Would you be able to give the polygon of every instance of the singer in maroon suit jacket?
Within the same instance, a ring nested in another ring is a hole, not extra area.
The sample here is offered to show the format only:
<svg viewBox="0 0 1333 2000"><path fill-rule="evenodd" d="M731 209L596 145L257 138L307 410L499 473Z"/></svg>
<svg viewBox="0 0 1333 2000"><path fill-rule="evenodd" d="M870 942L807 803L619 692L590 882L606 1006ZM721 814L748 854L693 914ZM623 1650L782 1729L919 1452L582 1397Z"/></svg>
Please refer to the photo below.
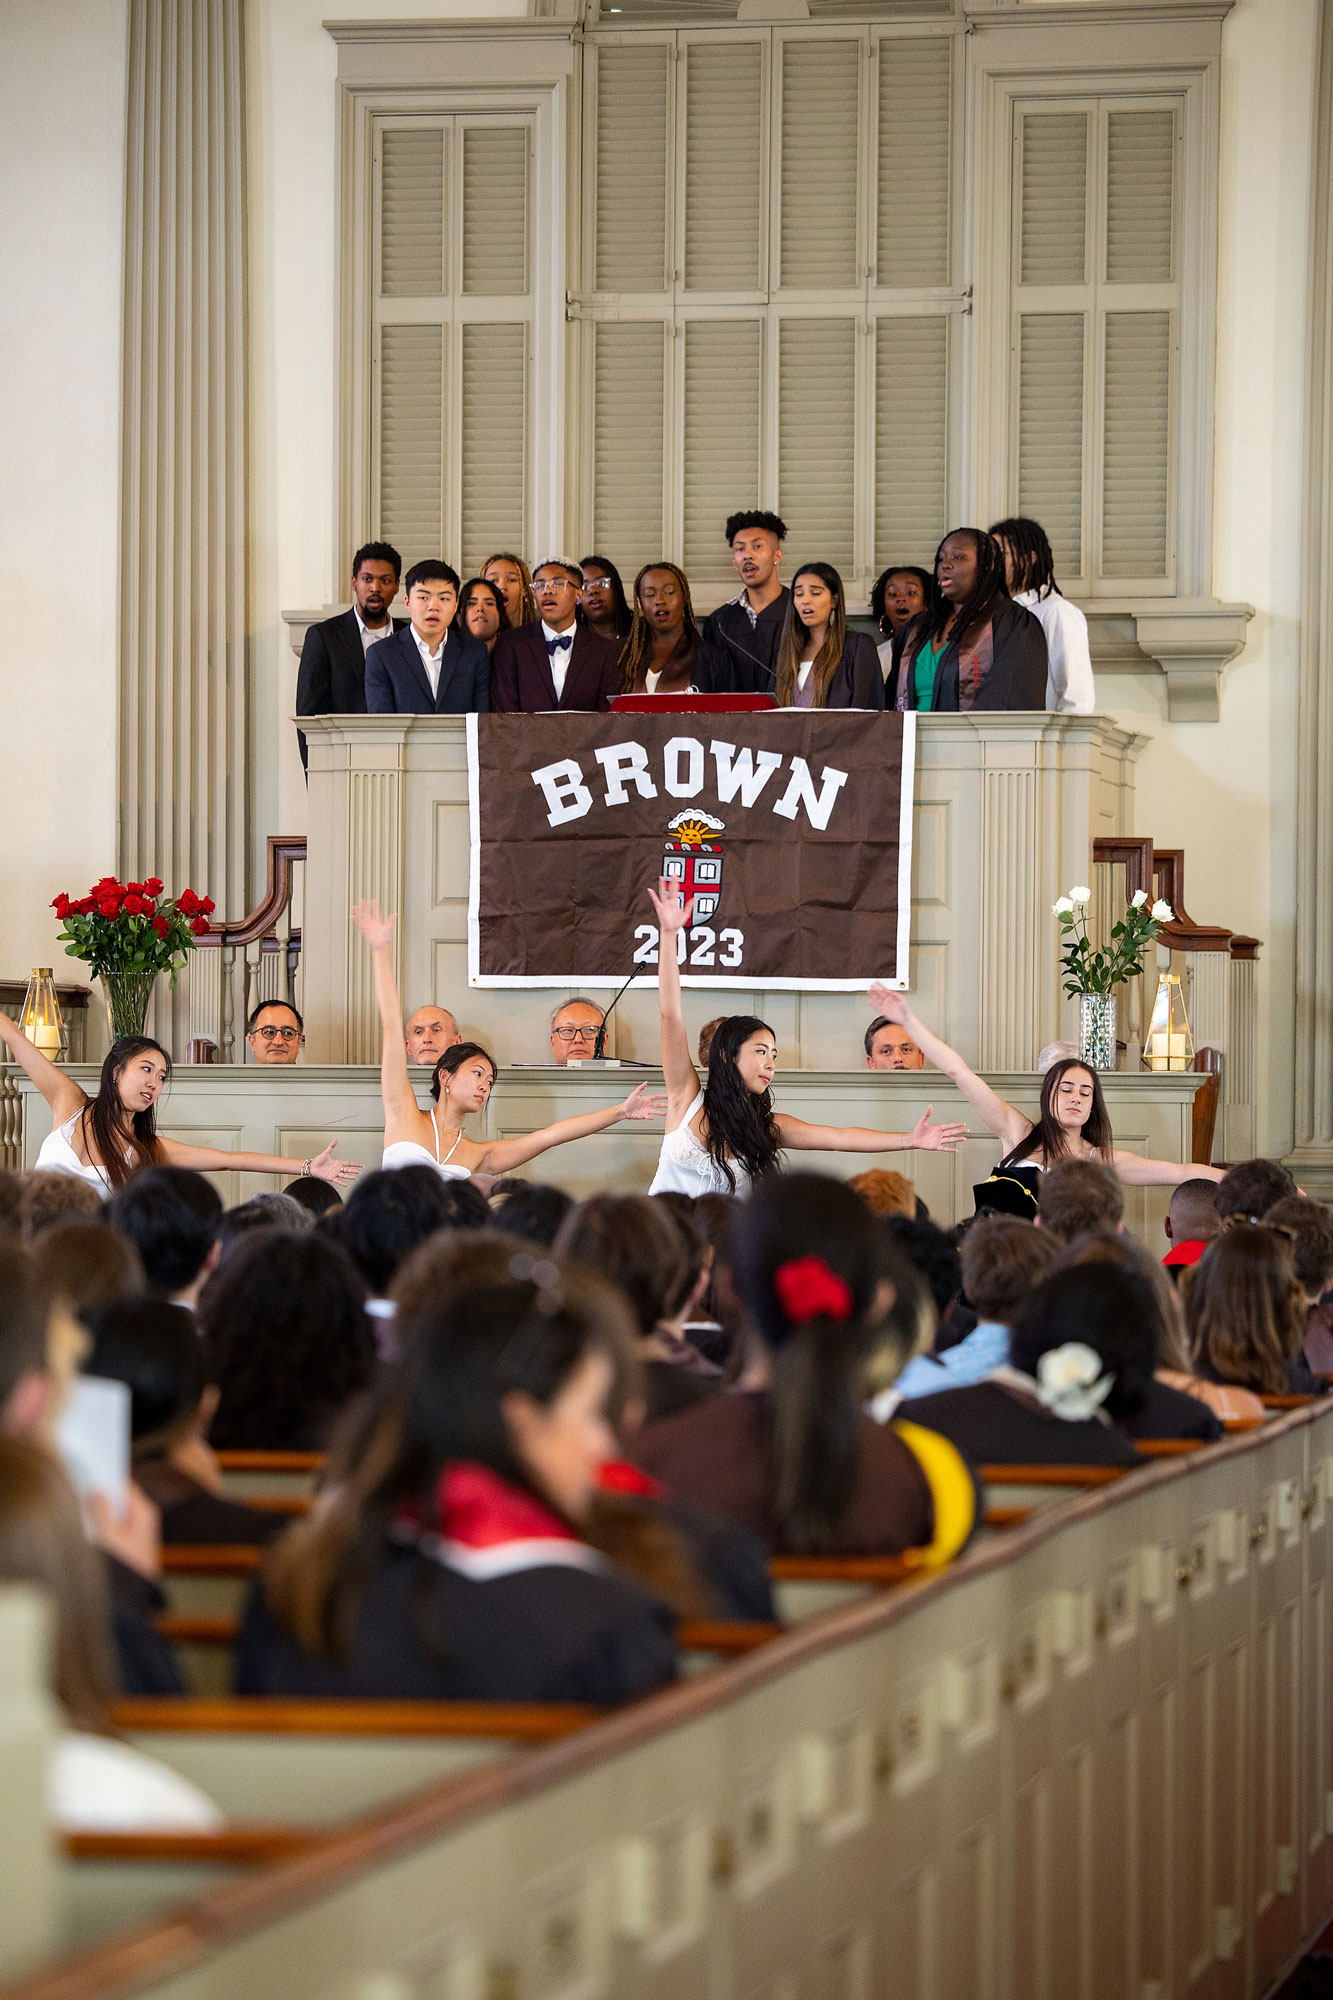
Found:
<svg viewBox="0 0 1333 2000"><path fill-rule="evenodd" d="M601 638L585 625L576 623L563 690L558 701L541 620L499 633L491 658L491 705L493 712L606 711L621 689L617 644Z"/></svg>

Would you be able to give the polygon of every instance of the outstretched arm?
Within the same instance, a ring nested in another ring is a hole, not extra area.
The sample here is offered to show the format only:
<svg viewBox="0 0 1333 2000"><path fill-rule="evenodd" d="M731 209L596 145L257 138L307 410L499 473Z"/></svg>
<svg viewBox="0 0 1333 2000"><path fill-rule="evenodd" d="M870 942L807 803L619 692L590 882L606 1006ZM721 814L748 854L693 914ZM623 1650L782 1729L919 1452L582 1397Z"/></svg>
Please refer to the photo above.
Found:
<svg viewBox="0 0 1333 2000"><path fill-rule="evenodd" d="M0 1013L0 1042L13 1060L23 1069L50 1107L57 1127L82 1109L89 1101L86 1093L43 1054L8 1016Z"/></svg>
<svg viewBox="0 0 1333 2000"><path fill-rule="evenodd" d="M1224 1170L1211 1165L1193 1162L1180 1163L1150 1159L1119 1149L1113 1149L1110 1158L1115 1175L1126 1185L1173 1186L1197 1178L1220 1182L1224 1177Z"/></svg>
<svg viewBox="0 0 1333 2000"><path fill-rule="evenodd" d="M683 1015L676 936L685 928L693 904L683 905L675 885L664 878L649 893L659 925L659 962L658 975L662 1061L668 1099L668 1128L673 1131L680 1124L699 1089L699 1081L690 1051Z"/></svg>
<svg viewBox="0 0 1333 2000"><path fill-rule="evenodd" d="M623 1102L599 1111L566 1118L530 1134L486 1144L473 1173L507 1174L551 1148L606 1129L623 1119L635 1120L661 1117L667 1108L667 1097L662 1093L651 1093L647 1085L639 1085Z"/></svg>
<svg viewBox="0 0 1333 2000"><path fill-rule="evenodd" d="M371 952L376 994L382 1025L381 1092L387 1128L405 1117L410 1125L421 1114L408 1073L402 1009L391 958L394 916L382 917L378 902L371 900L356 904L352 915Z"/></svg>
<svg viewBox="0 0 1333 2000"><path fill-rule="evenodd" d="M919 1149L954 1151L969 1134L965 1123L933 1124L931 1105L910 1134L882 1132L860 1127L840 1128L817 1125L779 1113L776 1117L784 1149L797 1150L878 1153Z"/></svg>
<svg viewBox="0 0 1333 2000"><path fill-rule="evenodd" d="M992 1134L999 1138L1007 1153L1032 1130L1032 1121L1002 1098L972 1070L956 1052L924 1026L915 1015L905 995L876 981L869 989L870 1004L889 1021L904 1026L930 1062L952 1081Z"/></svg>
<svg viewBox="0 0 1333 2000"><path fill-rule="evenodd" d="M361 1172L361 1163L335 1161L332 1156L338 1141L333 1141L308 1162L255 1153L226 1151L216 1148L191 1145L163 1136L158 1142L169 1165L203 1171L238 1171L263 1173L296 1178L307 1172L313 1177L342 1185L354 1181Z"/></svg>

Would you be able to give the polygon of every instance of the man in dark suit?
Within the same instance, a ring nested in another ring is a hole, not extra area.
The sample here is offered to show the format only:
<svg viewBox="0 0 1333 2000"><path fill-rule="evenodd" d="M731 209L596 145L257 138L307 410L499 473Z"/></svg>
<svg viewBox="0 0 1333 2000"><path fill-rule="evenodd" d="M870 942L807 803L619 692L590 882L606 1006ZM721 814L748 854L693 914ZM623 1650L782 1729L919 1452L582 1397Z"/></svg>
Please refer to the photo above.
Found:
<svg viewBox="0 0 1333 2000"><path fill-rule="evenodd" d="M536 621L499 633L491 659L492 704L496 712L605 711L621 689L617 644L600 637L588 626L575 621L583 572L575 565L558 559L543 563L533 575L533 591L539 615Z"/></svg>
<svg viewBox="0 0 1333 2000"><path fill-rule="evenodd" d="M774 693L776 653L792 595L779 577L787 526L777 515L761 509L734 513L727 521L725 532L742 588L738 595L717 608L705 621L702 634L709 646L695 678L701 692Z"/></svg>
<svg viewBox="0 0 1333 2000"><path fill-rule="evenodd" d="M405 577L405 596L411 622L407 627L373 646L366 657L366 706L369 713L453 714L490 711L490 661L485 644L454 624L460 582L455 571L444 562L432 559L414 564Z"/></svg>
<svg viewBox="0 0 1333 2000"><path fill-rule="evenodd" d="M298 715L365 713L364 664L368 649L407 621L389 618L389 607L398 590L402 562L396 549L386 542L370 542L359 549L354 557L352 579L353 605L350 611L314 624L307 629L298 670L296 709ZM297 731L303 765L307 764L307 748L304 733Z"/></svg>

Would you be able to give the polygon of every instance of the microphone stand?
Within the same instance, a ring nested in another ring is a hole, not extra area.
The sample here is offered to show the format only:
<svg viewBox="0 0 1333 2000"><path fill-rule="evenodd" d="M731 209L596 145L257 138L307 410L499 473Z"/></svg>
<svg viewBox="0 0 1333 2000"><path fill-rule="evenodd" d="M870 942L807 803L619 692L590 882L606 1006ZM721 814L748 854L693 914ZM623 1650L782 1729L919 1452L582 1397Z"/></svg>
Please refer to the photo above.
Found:
<svg viewBox="0 0 1333 2000"><path fill-rule="evenodd" d="M599 1063L608 1060L605 1056L605 1046L607 1027L611 1016L624 993L637 975L633 970L613 999L605 1013L597 1034L592 1057L587 1060L593 1063Z"/></svg>

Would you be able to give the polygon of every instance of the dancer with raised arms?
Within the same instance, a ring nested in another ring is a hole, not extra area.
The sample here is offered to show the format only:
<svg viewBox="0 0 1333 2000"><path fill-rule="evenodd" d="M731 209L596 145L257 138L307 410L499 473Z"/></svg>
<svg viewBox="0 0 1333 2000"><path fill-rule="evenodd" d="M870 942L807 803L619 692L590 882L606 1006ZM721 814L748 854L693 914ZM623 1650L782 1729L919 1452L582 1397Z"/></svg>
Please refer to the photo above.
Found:
<svg viewBox="0 0 1333 2000"><path fill-rule="evenodd" d="M645 1120L663 1115L667 1097L640 1086L621 1102L605 1109L564 1119L530 1134L484 1142L469 1139L463 1129L467 1116L485 1109L498 1072L495 1062L479 1044L465 1040L447 1049L435 1065L430 1090L434 1103L429 1115L420 1109L407 1067L401 1005L390 954L395 916L383 917L377 901L357 904L353 916L371 951L383 1036L381 1084L385 1123L383 1168L420 1164L432 1166L446 1179L510 1173L553 1147L608 1129L622 1120Z"/></svg>
<svg viewBox="0 0 1333 2000"><path fill-rule="evenodd" d="M667 1091L667 1125L659 1165L650 1192L676 1190L698 1196L704 1193L745 1194L752 1183L778 1167L785 1150L872 1153L913 1150L954 1150L968 1132L963 1123L933 1124L930 1106L910 1134L812 1124L772 1108L771 1086L777 1063L777 1038L766 1022L747 1015L726 1017L717 1025L710 1044L705 1082L701 1087L684 1025L676 936L687 924L694 903L683 904L675 885L663 879L649 895L657 918L660 940L658 976L663 1068Z"/></svg>
<svg viewBox="0 0 1333 2000"><path fill-rule="evenodd" d="M978 1188L978 1206L982 1205L981 1188L993 1188L997 1181L1009 1181L1015 1191L1012 1199L997 1196L995 1204L1029 1217L1035 1213L1041 1174L1063 1158L1093 1159L1108 1167L1127 1185L1175 1185L1197 1178L1221 1181L1224 1170L1197 1162L1174 1162L1151 1159L1116 1148L1107 1107L1096 1071L1076 1058L1053 1063L1044 1076L1036 1121L1004 1100L956 1052L922 1025L904 994L877 981L869 989L869 1001L886 1019L904 1028L929 1061L953 1082L1004 1150L991 1180Z"/></svg>
<svg viewBox="0 0 1333 2000"><path fill-rule="evenodd" d="M357 1178L361 1163L334 1160L335 1140L316 1156L305 1161L190 1144L157 1133L156 1104L171 1073L171 1058L161 1045L147 1036L118 1037L103 1063L97 1097L92 1098L30 1042L14 1021L0 1014L0 1040L52 1109L53 1130L42 1143L35 1165L38 1170L74 1175L109 1195L142 1167L169 1166L206 1172L242 1171L294 1177L306 1175L343 1185Z"/></svg>

